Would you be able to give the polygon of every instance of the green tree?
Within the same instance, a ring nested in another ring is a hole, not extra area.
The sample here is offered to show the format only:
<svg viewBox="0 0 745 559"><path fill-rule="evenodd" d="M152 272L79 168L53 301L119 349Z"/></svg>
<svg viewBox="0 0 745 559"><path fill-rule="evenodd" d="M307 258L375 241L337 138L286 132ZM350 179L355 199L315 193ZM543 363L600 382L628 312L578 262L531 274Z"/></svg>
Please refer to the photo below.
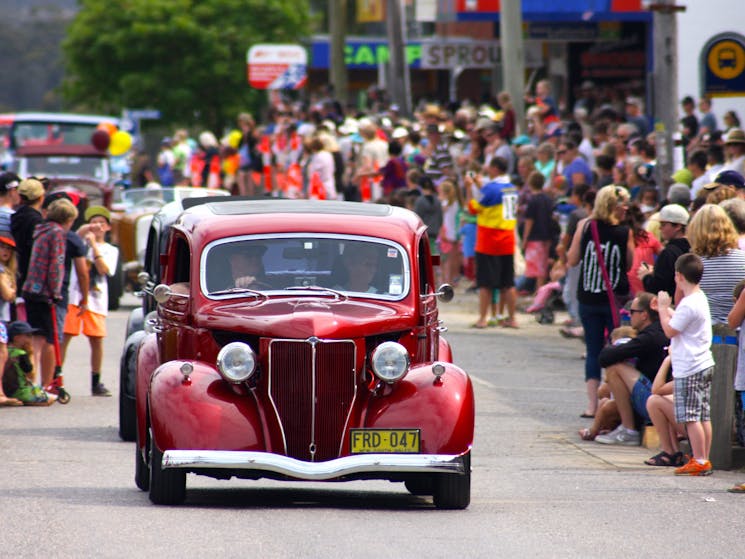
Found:
<svg viewBox="0 0 745 559"><path fill-rule="evenodd" d="M80 9L62 46L67 68L62 92L67 100L95 111L117 112L123 107L160 109L164 123L190 126L201 125L219 132L227 124L233 122L238 112L256 108L265 94L251 89L247 82L246 54L249 47L258 43L296 43L306 36L309 24L308 0L82 0Z"/></svg>

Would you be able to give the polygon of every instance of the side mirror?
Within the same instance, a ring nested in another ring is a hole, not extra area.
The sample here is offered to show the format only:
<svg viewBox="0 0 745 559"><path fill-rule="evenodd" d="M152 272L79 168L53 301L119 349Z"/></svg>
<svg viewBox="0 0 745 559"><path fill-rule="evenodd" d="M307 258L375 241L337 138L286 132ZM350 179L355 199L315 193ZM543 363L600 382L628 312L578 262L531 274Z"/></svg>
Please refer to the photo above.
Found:
<svg viewBox="0 0 745 559"><path fill-rule="evenodd" d="M436 294L439 300L445 303L450 302L454 297L454 289L451 285L447 284L442 284L439 288Z"/></svg>

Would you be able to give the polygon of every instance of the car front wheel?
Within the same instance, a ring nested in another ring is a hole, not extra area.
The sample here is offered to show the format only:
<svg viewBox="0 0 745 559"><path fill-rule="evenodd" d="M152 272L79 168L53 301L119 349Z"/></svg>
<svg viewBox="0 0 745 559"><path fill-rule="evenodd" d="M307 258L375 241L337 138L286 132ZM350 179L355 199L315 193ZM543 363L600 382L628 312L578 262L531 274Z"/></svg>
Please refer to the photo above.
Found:
<svg viewBox="0 0 745 559"><path fill-rule="evenodd" d="M465 474L437 474L434 479L433 496L434 506L439 509L464 509L469 506L470 500L471 470L470 463L470 451L463 456Z"/></svg>
<svg viewBox="0 0 745 559"><path fill-rule="evenodd" d="M186 488L186 472L178 469L163 469L162 464L163 454L157 447L154 440L154 437L150 437L150 473L149 496L150 500L155 504L168 505L175 505L180 504L185 500Z"/></svg>

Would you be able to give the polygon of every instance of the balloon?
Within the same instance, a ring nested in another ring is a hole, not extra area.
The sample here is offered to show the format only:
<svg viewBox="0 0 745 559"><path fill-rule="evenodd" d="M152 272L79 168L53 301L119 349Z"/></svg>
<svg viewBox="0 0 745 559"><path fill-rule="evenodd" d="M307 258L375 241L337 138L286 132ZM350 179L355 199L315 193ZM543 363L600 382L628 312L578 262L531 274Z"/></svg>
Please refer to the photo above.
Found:
<svg viewBox="0 0 745 559"><path fill-rule="evenodd" d="M110 144L111 140L109 133L105 130L101 129L97 129L91 136L91 144L98 150L103 152L107 150Z"/></svg>
<svg viewBox="0 0 745 559"><path fill-rule="evenodd" d="M109 153L114 156L119 156L128 152L132 145L132 137L129 133L122 131L117 131L111 136L111 140L109 148Z"/></svg>
<svg viewBox="0 0 745 559"><path fill-rule="evenodd" d="M242 138L242 133L237 130L232 130L228 136L228 143L232 148L237 149L239 145Z"/></svg>
<svg viewBox="0 0 745 559"><path fill-rule="evenodd" d="M117 129L116 125L110 122L102 122L97 126L97 130L102 130L106 131L111 137L117 130Z"/></svg>

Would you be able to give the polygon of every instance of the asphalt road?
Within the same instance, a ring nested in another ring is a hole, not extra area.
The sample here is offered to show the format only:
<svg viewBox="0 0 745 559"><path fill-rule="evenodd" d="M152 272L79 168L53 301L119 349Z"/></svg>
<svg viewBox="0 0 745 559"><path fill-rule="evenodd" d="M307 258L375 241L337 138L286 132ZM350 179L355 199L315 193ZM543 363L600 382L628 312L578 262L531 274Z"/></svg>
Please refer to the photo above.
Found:
<svg viewBox="0 0 745 559"><path fill-rule="evenodd" d="M744 498L724 491L745 474L717 471L709 478L675 478L670 470L647 467L641 462L654 452L641 448L619 448L579 441L575 431L587 423L577 417L584 404L580 343L558 337L557 326L540 326L530 316L520 316L522 330L471 330L473 299L462 295L442 309L457 362L474 376L477 402L476 438L473 453L472 504L466 511L435 511L429 499L410 496L401 485L375 481L340 484L221 481L189 475L187 501L182 507L156 507L134 485L134 445L117 439L117 399L89 397L88 349L85 338L73 340L65 367L66 384L73 398L67 406L0 409L0 557L310 557L314 558L447 557L675 557L743 557L739 539ZM111 314L105 353L104 382L117 393L118 363L127 313L126 308Z"/></svg>

